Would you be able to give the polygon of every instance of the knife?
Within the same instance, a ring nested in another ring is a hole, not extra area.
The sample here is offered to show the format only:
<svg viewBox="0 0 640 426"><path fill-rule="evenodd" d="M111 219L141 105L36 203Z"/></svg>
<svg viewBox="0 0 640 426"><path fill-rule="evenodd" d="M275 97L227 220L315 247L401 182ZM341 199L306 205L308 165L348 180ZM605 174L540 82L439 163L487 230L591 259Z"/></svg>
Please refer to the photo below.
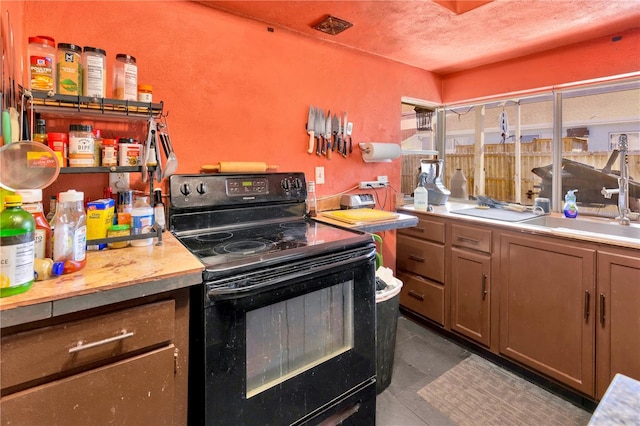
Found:
<svg viewBox="0 0 640 426"><path fill-rule="evenodd" d="M329 160L331 158L332 124L332 120L331 115L329 110L326 117L325 134L326 144L325 151L322 153L326 155Z"/></svg>
<svg viewBox="0 0 640 426"><path fill-rule="evenodd" d="M335 113L332 118L332 129L333 133L334 141L331 145L331 150L334 151L336 150L338 140L338 136L340 131L340 123L339 119Z"/></svg>
<svg viewBox="0 0 640 426"><path fill-rule="evenodd" d="M307 124L307 132L309 136L308 149L308 153L312 155L314 147L314 142L315 134L314 136L315 128L315 110L313 106L310 106L309 109Z"/></svg>
<svg viewBox="0 0 640 426"><path fill-rule="evenodd" d="M343 131L342 138L342 148L341 152L342 156L346 158L347 148L347 132L348 116L346 111L344 114L344 120L342 128L342 133Z"/></svg>
<svg viewBox="0 0 640 426"><path fill-rule="evenodd" d="M324 113L322 109L318 108L315 113L315 126L314 124L315 132L315 137L317 138L316 153L317 155L321 155L322 141L322 135L324 132L325 123L324 122Z"/></svg>
<svg viewBox="0 0 640 426"><path fill-rule="evenodd" d="M352 153L352 148L353 150L352 144L352 140L351 136L352 132L353 124L352 122L349 122L346 127L347 129L347 134L349 145L349 153ZM346 140L345 142L345 152L346 150Z"/></svg>

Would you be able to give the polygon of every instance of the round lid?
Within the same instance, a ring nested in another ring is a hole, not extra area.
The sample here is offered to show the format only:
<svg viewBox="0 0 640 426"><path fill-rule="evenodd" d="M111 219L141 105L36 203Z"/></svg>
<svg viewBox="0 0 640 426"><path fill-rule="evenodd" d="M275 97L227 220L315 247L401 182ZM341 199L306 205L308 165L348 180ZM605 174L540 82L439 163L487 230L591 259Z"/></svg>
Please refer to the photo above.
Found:
<svg viewBox="0 0 640 426"><path fill-rule="evenodd" d="M79 124L71 124L69 128L71 132L72 131L79 131L90 132L92 131L92 127L91 125Z"/></svg>
<svg viewBox="0 0 640 426"><path fill-rule="evenodd" d="M49 47L51 47L55 48L55 42L53 38L48 36L43 36L39 35L37 36L29 37L28 41L30 42L28 43L36 43L46 45Z"/></svg>
<svg viewBox="0 0 640 426"><path fill-rule="evenodd" d="M36 203L42 201L42 189L21 189L16 191L16 193L22 196L23 203Z"/></svg>
<svg viewBox="0 0 640 426"><path fill-rule="evenodd" d="M94 47L86 46L84 46L84 52L96 53L107 56L106 55L106 51L102 49Z"/></svg>
<svg viewBox="0 0 640 426"><path fill-rule="evenodd" d="M130 225L128 224L117 224L109 227L109 231L126 231L130 229Z"/></svg>
<svg viewBox="0 0 640 426"><path fill-rule="evenodd" d="M83 192L79 192L75 190L69 190L65 192L61 192L59 195L59 201L62 202L71 202L84 201L84 194Z"/></svg>
<svg viewBox="0 0 640 426"><path fill-rule="evenodd" d="M62 275L64 270L64 262L54 262L51 269L51 275L54 276Z"/></svg>
<svg viewBox="0 0 640 426"><path fill-rule="evenodd" d="M116 59L119 60L132 61L130 62L136 63L136 58L132 56L127 54L120 53L116 55Z"/></svg>
<svg viewBox="0 0 640 426"><path fill-rule="evenodd" d="M116 139L109 138L105 138L102 142L103 146L116 146L117 144L117 143Z"/></svg>
<svg viewBox="0 0 640 426"><path fill-rule="evenodd" d="M144 84L139 84L138 87L138 91L145 92L152 92L152 85Z"/></svg>
<svg viewBox="0 0 640 426"><path fill-rule="evenodd" d="M137 142L137 140L132 138L119 138L118 141L119 143L123 143L136 144Z"/></svg>
<svg viewBox="0 0 640 426"><path fill-rule="evenodd" d="M78 53L82 53L82 48L79 46L75 44L67 43L58 43L58 49L71 50Z"/></svg>
<svg viewBox="0 0 640 426"><path fill-rule="evenodd" d="M17 205L22 204L22 196L18 194L13 194L15 195L6 195L4 199L5 205L9 205L9 204L13 205Z"/></svg>
<svg viewBox="0 0 640 426"><path fill-rule="evenodd" d="M47 132L48 140L49 142L58 141L62 141L66 142L68 139L68 135L67 133L53 132L49 132L48 134Z"/></svg>

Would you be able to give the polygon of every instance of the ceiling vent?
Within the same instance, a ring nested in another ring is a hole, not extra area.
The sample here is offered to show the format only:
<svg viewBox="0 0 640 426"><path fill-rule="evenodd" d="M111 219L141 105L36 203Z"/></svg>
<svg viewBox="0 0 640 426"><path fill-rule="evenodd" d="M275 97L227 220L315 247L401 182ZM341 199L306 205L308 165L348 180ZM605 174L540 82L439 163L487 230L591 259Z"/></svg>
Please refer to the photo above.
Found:
<svg viewBox="0 0 640 426"><path fill-rule="evenodd" d="M313 28L319 31L332 35L336 35L340 33L353 26L353 24L349 22L339 18L329 15L327 15L324 19L314 26Z"/></svg>

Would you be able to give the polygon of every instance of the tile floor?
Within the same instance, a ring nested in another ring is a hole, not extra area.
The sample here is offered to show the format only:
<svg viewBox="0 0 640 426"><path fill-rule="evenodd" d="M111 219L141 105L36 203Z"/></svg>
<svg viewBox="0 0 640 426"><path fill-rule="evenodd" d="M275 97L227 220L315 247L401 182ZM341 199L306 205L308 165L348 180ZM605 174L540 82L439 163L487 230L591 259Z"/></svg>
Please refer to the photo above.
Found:
<svg viewBox="0 0 640 426"><path fill-rule="evenodd" d="M377 398L376 426L442 426L455 425L456 423L432 406L418 395L416 392L473 353L462 346L419 324L401 314L398 320L394 364L391 384ZM482 424L482 420L478 418L478 424Z"/></svg>

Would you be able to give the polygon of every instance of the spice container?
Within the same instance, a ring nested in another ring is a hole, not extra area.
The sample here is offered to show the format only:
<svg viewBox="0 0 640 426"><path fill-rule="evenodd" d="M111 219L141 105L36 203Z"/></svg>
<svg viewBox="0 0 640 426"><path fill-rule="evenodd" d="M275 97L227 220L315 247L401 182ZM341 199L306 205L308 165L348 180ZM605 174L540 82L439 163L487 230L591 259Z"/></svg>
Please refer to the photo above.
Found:
<svg viewBox="0 0 640 426"><path fill-rule="evenodd" d="M117 157L118 149L118 145L116 139L106 138L102 140L102 157L101 162L102 166L107 167L118 166L118 155Z"/></svg>
<svg viewBox="0 0 640 426"><path fill-rule="evenodd" d="M34 281L42 281L52 277L55 277L63 274L64 268L64 262L55 262L49 258L35 258L34 261Z"/></svg>
<svg viewBox="0 0 640 426"><path fill-rule="evenodd" d="M56 51L55 42L53 38L46 36L36 36L34 37L29 37L28 56L29 67L30 89L33 91L55 92L56 73L55 64Z"/></svg>
<svg viewBox="0 0 640 426"><path fill-rule="evenodd" d="M94 165L97 167L101 165L102 153L102 143L103 145L102 131L98 129L93 130L94 142Z"/></svg>
<svg viewBox="0 0 640 426"><path fill-rule="evenodd" d="M145 84L142 84L138 85L138 102L152 103L152 86L150 85Z"/></svg>
<svg viewBox="0 0 640 426"><path fill-rule="evenodd" d="M120 224L116 225L112 225L109 229L107 235L108 238L116 237L129 236L130 234L130 225L126 224ZM108 247L112 249L120 248L124 248L129 245L129 241L120 241L118 242L108 243Z"/></svg>
<svg viewBox="0 0 640 426"><path fill-rule="evenodd" d="M135 139L127 138L120 138L118 146L119 164L121 166L141 166L142 149L142 145L138 143Z"/></svg>
<svg viewBox="0 0 640 426"><path fill-rule="evenodd" d="M34 133L31 139L35 142L39 142L48 145L48 137L46 131L46 120L41 118L36 118L35 122L35 126Z"/></svg>
<svg viewBox="0 0 640 426"><path fill-rule="evenodd" d="M56 69L57 73L56 80L56 90L58 94L71 95L82 95L82 48L78 45L67 43L58 43L58 47Z"/></svg>
<svg viewBox="0 0 640 426"><path fill-rule="evenodd" d="M137 90L138 86L137 81L137 69L136 58L130 55L121 53L116 55L116 62L114 65L113 74L113 85L114 97L115 99L137 101Z"/></svg>
<svg viewBox="0 0 640 426"><path fill-rule="evenodd" d="M117 215L117 224L131 224L131 212L133 208L133 190L126 190L118 192Z"/></svg>
<svg viewBox="0 0 640 426"><path fill-rule="evenodd" d="M58 158L61 167L67 167L68 165L67 161L68 153L68 133L61 133L51 132L47 134L47 141L48 145L55 153Z"/></svg>
<svg viewBox="0 0 640 426"><path fill-rule="evenodd" d="M74 124L70 125L69 138L69 150L68 154L70 167L95 167L95 155L94 136L92 132L92 125Z"/></svg>
<svg viewBox="0 0 640 426"><path fill-rule="evenodd" d="M148 202L148 197L138 197L131 212L132 235L139 235L153 232L154 220L154 211ZM131 246L138 247L152 244L154 238L149 238L147 239L143 239L131 240Z"/></svg>
<svg viewBox="0 0 640 426"><path fill-rule="evenodd" d="M106 97L106 51L102 49L88 46L85 45L83 55L83 83L82 85L84 96L103 98Z"/></svg>

